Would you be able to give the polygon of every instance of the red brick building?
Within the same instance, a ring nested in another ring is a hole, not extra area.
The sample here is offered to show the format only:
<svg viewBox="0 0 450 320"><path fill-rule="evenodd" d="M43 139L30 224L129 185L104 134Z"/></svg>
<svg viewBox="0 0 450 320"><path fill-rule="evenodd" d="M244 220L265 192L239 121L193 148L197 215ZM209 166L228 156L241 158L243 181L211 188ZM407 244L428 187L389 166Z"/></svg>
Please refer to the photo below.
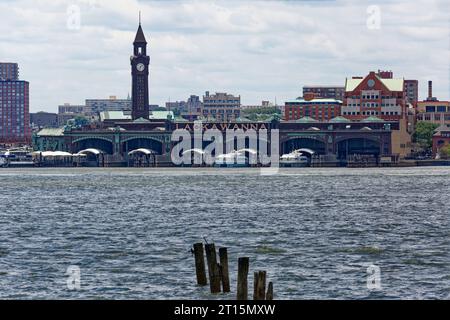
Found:
<svg viewBox="0 0 450 320"><path fill-rule="evenodd" d="M439 152L440 149L449 145L450 145L450 127L445 125L442 125L436 129L433 138L433 145L432 149L433 151L433 155L436 156Z"/></svg>
<svg viewBox="0 0 450 320"><path fill-rule="evenodd" d="M366 77L354 77L350 79L346 79L345 92L342 108L342 116L352 120L360 120L371 116L375 116L385 120L391 121L396 120L405 119L407 114L406 105L406 100L404 90L404 79L382 78L374 72L370 72Z"/></svg>
<svg viewBox="0 0 450 320"><path fill-rule="evenodd" d="M317 98L315 94L311 92L305 93L303 98L299 98L290 101L286 101L285 104L284 119L288 121L291 120L296 120L305 117L309 117L319 121L327 121L332 119L340 115L342 102L341 100L332 99L328 98Z"/></svg>
<svg viewBox="0 0 450 320"><path fill-rule="evenodd" d="M29 143L31 140L30 121L29 106L29 83L26 81L0 81L0 143L8 143L12 144L17 143Z"/></svg>

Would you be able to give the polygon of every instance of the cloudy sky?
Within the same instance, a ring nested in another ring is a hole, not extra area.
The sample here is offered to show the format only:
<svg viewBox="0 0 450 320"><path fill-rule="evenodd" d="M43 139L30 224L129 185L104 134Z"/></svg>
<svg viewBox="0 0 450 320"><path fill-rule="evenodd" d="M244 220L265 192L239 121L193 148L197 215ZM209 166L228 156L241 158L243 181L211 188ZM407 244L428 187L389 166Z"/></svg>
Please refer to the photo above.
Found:
<svg viewBox="0 0 450 320"><path fill-rule="evenodd" d="M450 42L449 25L450 0L423 0L335 1L319 0L263 1L161 0L157 1L119 0L0 0L0 61L19 62L21 79L30 81L31 95L31 111L56 111L58 105L67 102L80 105L86 98L127 97L131 84L129 59L138 22L138 11L142 10L142 22L151 54L150 103L163 105L167 101L185 100L190 94L202 95L206 90L241 94L243 104L256 104L264 100L281 102L300 96L302 85L344 85L346 77L366 74L371 70L393 70L394 76L420 80L419 96L426 97L426 80L433 80L435 96L442 100L450 98L449 79Z"/></svg>

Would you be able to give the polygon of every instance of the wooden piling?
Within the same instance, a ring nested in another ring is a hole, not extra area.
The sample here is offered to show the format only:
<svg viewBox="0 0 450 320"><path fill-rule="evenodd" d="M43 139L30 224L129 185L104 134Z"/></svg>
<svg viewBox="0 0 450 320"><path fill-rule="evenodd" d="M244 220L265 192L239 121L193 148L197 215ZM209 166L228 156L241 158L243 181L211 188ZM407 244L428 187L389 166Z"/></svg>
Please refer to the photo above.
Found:
<svg viewBox="0 0 450 320"><path fill-rule="evenodd" d="M203 243L195 243L194 246L195 266L196 270L197 284L202 286L207 285L207 281L205 268L204 253Z"/></svg>
<svg viewBox="0 0 450 320"><path fill-rule="evenodd" d="M269 281L268 288L266 295L266 300L273 300L273 284L274 283L270 282Z"/></svg>
<svg viewBox="0 0 450 320"><path fill-rule="evenodd" d="M266 292L265 293L266 281L266 271L260 271L254 273L254 294L253 296L254 300L265 300Z"/></svg>
<svg viewBox="0 0 450 320"><path fill-rule="evenodd" d="M257 297L258 279L259 281L258 276L258 272L254 272L253 289L253 300L257 300Z"/></svg>
<svg viewBox="0 0 450 320"><path fill-rule="evenodd" d="M248 300L248 280L249 262L249 258L247 257L243 257L238 259L238 274L237 295L237 300Z"/></svg>
<svg viewBox="0 0 450 320"><path fill-rule="evenodd" d="M217 263L217 258L216 254L215 245L213 244L206 244L205 247L206 255L207 259L208 269L210 284L211 293L217 293L221 292L221 290L220 286L221 280L219 270Z"/></svg>
<svg viewBox="0 0 450 320"><path fill-rule="evenodd" d="M221 275L222 286L223 292L230 292L230 285L229 274L228 261L227 248L219 248L220 267Z"/></svg>

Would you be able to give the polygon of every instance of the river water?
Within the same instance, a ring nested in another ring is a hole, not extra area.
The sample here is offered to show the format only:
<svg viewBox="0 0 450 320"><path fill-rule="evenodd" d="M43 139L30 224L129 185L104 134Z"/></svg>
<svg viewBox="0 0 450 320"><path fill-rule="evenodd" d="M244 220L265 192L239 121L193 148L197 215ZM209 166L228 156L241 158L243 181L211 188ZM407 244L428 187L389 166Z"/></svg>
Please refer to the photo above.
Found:
<svg viewBox="0 0 450 320"><path fill-rule="evenodd" d="M270 176L259 175L259 170L227 169L0 169L0 298L37 299L225 299L236 296L237 257L250 256L249 293L252 289L253 271L267 270L269 280L274 282L275 299L448 299L450 292L449 224L450 206L450 168L426 168L350 169L346 168L309 168L287 169ZM196 287L194 263L190 250L193 243L202 241L204 236L208 241L228 248L232 293L211 296L207 287ZM67 269L75 265L80 271L80 289L69 290ZM368 267L373 265L379 268L379 288L368 286Z"/></svg>

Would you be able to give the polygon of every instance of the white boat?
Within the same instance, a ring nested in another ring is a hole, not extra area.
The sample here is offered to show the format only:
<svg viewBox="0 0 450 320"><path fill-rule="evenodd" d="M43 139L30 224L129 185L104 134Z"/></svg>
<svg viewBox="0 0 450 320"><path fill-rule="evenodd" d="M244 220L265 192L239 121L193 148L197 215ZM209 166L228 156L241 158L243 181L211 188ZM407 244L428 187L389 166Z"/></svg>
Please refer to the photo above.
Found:
<svg viewBox="0 0 450 320"><path fill-rule="evenodd" d="M7 166L7 162L6 158L0 155L0 167L5 167Z"/></svg>
<svg viewBox="0 0 450 320"><path fill-rule="evenodd" d="M223 154L219 155L215 158L214 165L214 166L219 167L247 167L249 166L247 157L241 152L235 151L234 151L227 154Z"/></svg>
<svg viewBox="0 0 450 320"><path fill-rule="evenodd" d="M280 165L286 167L305 167L310 165L310 161L308 157L304 155L303 151L297 150L295 150L290 153L286 154L283 154L280 158Z"/></svg>

